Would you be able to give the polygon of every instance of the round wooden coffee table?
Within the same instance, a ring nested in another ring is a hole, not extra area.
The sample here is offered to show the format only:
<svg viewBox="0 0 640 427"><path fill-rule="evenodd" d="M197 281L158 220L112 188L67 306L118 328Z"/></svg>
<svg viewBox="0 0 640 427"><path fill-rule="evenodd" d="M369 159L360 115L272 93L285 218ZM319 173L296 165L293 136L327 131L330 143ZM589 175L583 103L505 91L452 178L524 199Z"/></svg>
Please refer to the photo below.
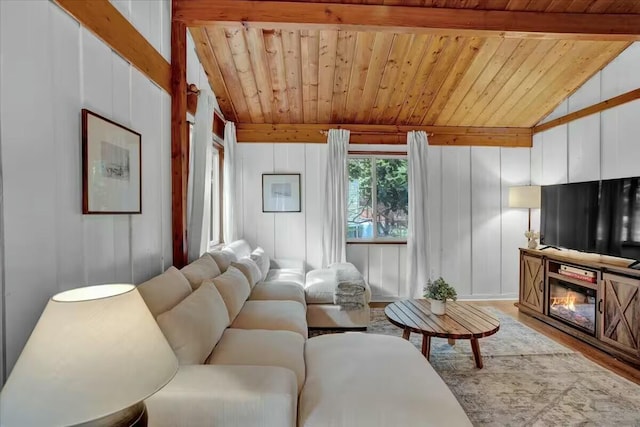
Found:
<svg viewBox="0 0 640 427"><path fill-rule="evenodd" d="M411 332L423 334L422 353L429 360L431 337L447 338L451 341L457 339L470 339L476 366L481 369L483 367L478 340L480 338L494 334L499 330L500 324L498 320L480 308L470 303L448 301L446 305L446 315L434 315L430 309L430 301L423 299L397 301L385 307L385 315L391 323L403 329L403 338L408 340Z"/></svg>

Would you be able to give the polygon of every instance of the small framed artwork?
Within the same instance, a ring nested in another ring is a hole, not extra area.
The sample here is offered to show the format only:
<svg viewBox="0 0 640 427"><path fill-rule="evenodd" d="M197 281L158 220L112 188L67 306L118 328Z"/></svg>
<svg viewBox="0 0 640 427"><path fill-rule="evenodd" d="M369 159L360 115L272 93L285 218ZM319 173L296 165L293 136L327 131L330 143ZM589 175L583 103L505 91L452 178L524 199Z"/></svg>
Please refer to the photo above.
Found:
<svg viewBox="0 0 640 427"><path fill-rule="evenodd" d="M262 179L263 195L262 193L263 208L263 212L301 212L301 174L263 174Z"/></svg>
<svg viewBox="0 0 640 427"><path fill-rule="evenodd" d="M141 134L83 108L82 116L83 195L82 206L83 214L141 214Z"/></svg>

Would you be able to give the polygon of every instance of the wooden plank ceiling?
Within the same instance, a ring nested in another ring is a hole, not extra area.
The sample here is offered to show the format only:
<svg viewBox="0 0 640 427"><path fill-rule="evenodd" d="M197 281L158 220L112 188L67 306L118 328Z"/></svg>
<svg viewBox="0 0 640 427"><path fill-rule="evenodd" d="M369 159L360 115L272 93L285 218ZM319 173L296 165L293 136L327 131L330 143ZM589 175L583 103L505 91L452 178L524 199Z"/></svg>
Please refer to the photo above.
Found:
<svg viewBox="0 0 640 427"><path fill-rule="evenodd" d="M630 45L628 41L600 41L460 36L454 35L305 29L301 30L211 25L190 29L198 53L226 118L242 124L362 124L419 126L532 127L547 115L564 99ZM457 8L584 13L640 13L640 2L603 0L430 0L364 0L359 3Z"/></svg>

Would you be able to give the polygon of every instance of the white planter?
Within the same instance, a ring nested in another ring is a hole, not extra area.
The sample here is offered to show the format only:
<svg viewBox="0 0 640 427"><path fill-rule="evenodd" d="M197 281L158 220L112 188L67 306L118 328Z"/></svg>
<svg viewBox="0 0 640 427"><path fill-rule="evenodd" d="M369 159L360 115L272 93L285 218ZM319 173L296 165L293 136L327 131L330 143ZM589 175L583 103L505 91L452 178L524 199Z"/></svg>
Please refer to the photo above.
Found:
<svg viewBox="0 0 640 427"><path fill-rule="evenodd" d="M431 299L430 301L431 307L431 311L433 314L440 315L444 315L446 311L446 301L435 300Z"/></svg>

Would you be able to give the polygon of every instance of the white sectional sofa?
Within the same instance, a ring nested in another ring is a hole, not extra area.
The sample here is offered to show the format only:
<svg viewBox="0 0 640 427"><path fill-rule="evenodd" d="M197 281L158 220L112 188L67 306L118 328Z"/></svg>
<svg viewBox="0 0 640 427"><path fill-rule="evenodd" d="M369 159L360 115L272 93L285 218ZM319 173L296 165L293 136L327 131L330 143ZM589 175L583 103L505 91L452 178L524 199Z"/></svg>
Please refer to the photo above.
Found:
<svg viewBox="0 0 640 427"><path fill-rule="evenodd" d="M150 426L275 426L279 427L336 426L385 426L470 425L469 420L451 392L416 348L401 338L359 333L334 334L307 339L306 302L300 286L293 282L302 278L294 263L273 264L267 269L236 255L245 253L235 249L246 244L229 245L236 259L227 250L204 255L181 270L172 268L137 287L175 352L180 364L179 371L170 383L146 401ZM270 276L273 280L260 280Z"/></svg>
<svg viewBox="0 0 640 427"><path fill-rule="evenodd" d="M368 305L371 299L371 291L366 281L366 304L362 309L346 310L339 306L334 304L334 294L335 284L328 281L322 271L318 270L306 272L304 262L300 260L288 259L271 259L268 273L264 280L259 283L250 299L291 299L301 302L307 306L307 323L310 328L364 329L368 326L370 319L370 309ZM237 240L224 247L221 251L212 252L213 257L221 258L220 252L235 259L239 259L250 256L252 252L250 245L244 240Z"/></svg>

